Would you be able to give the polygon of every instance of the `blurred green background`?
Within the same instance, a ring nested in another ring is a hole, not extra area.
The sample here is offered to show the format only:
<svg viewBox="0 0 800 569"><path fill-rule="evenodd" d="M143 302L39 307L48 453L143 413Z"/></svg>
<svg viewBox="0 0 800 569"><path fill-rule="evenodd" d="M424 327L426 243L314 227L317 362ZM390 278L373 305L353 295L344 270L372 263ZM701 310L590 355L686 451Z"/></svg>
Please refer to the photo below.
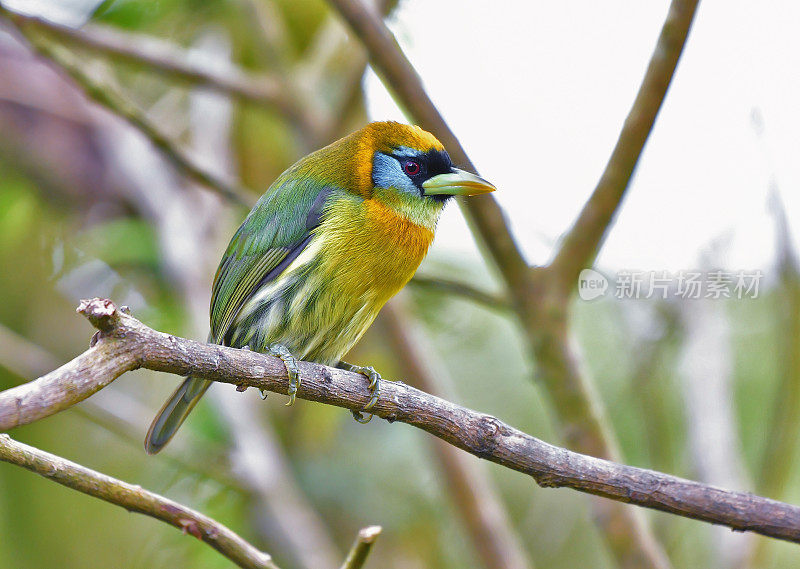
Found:
<svg viewBox="0 0 800 569"><path fill-rule="evenodd" d="M247 211L188 181L124 122L88 102L75 82L33 56L21 36L4 23L0 52L0 333L0 389L34 378L85 350L93 329L73 311L80 297L106 296L129 306L135 316L156 329L191 337L204 338L210 281L225 244ZM275 394L262 403L257 393L235 394L231 386L217 385L170 447L156 457L145 456L141 441L152 416L179 379L139 370L125 375L84 404L11 433L19 440L167 496L218 519L273 556L282 568L323 567L340 562L359 528L376 523L385 528L367 566L391 568L477 568L482 566L432 448L432 437L410 427L377 420L361 427L343 410L300 401L291 409ZM800 287L790 240L778 230L775 248L782 252L756 299L679 302L605 299L574 304L573 332L585 366L605 407L627 463L694 479L715 478L715 483L795 503L800 500L796 460L800 377L797 363ZM130 100L206 169L260 191L299 156L367 122L361 90L366 58L323 1L271 1L124 0L103 2L90 16L90 25L141 41L144 34L167 40L173 50L208 68L225 70L230 62L258 77L270 77L299 94L294 102L313 118L293 119L279 106L232 99L35 30L50 45L64 45L85 74ZM0 463L0 567L223 568L232 565L213 550L160 523L66 489L16 467ZM428 287L410 286L396 307L451 385L449 397L556 445L562 439L516 325L507 314ZM482 463L527 556L541 568L614 567L590 514L587 497L569 490L542 490L524 475ZM740 534L670 515L646 512L675 567L735 567L756 555L751 567L800 567L796 546ZM482 260L434 247L420 273L469 283L487 291L500 291L499 282ZM404 378L386 323L380 319L347 360L373 365L387 378ZM727 438L713 457L703 453L703 436L716 436L706 419ZM781 210L776 207L776 227L786 229ZM718 379L704 388L703 369Z"/></svg>

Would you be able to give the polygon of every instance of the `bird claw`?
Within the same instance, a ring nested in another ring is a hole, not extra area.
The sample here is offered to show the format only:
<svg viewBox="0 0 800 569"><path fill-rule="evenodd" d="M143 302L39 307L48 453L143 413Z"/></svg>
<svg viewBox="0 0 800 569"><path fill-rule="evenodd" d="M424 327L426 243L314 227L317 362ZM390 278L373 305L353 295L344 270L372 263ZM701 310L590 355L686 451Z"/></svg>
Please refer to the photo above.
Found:
<svg viewBox="0 0 800 569"><path fill-rule="evenodd" d="M301 382L299 375L299 370L296 359L284 345L275 343L269 346L269 353L274 356L279 358L283 361L286 368L289 379L289 385L287 395L289 398L285 406L290 406L294 404L298 390L300 386Z"/></svg>
<svg viewBox="0 0 800 569"><path fill-rule="evenodd" d="M369 388L371 395L369 402L359 411L351 410L354 420L362 424L368 423L373 417L373 413L368 413L378 402L380 393L380 383L382 379L379 373L371 366L359 366L340 361L339 367L348 371L361 374L369 379ZM362 413L367 411L367 417Z"/></svg>

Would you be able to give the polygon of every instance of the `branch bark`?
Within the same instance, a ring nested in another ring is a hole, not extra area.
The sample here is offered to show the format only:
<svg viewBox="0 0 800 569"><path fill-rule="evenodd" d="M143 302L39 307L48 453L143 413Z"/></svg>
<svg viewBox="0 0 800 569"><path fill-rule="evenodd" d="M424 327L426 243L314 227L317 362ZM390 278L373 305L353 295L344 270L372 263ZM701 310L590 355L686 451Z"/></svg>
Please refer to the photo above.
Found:
<svg viewBox="0 0 800 569"><path fill-rule="evenodd" d="M733 492L649 470L623 465L577 453L551 445L518 430L491 416L468 409L397 382L382 383L382 395L374 410L374 414L390 422L399 421L421 429L469 453L531 476L541 487L566 487L595 495L729 527L737 531L748 531L800 544L800 507L741 492ZM92 347L77 358L38 380L0 393L0 430L6 430L52 414L84 399L125 372L142 367L158 371L186 375L285 394L289 385L284 365L280 359L258 353L188 340L153 330L115 307L110 300L95 299L82 302L78 309L98 330ZM354 410L360 410L370 399L367 380L361 375L308 362L298 362L303 385L297 397Z"/></svg>
<svg viewBox="0 0 800 569"><path fill-rule="evenodd" d="M129 511L144 514L167 523L208 544L240 567L247 569L278 569L269 555L257 549L224 525L198 512L162 496L95 471L51 454L18 442L6 434L0 434L0 460L17 465L65 486L122 507Z"/></svg>

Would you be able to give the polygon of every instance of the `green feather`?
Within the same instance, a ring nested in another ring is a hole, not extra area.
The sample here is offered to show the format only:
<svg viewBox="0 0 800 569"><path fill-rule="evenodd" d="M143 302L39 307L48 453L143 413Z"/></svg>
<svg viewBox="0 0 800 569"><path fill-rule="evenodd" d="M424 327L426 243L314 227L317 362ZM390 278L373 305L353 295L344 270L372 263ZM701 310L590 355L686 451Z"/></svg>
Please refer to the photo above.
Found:
<svg viewBox="0 0 800 569"><path fill-rule="evenodd" d="M311 233L321 222L326 203L336 190L307 176L291 180L291 170L278 179L260 200L234 235L223 257L216 274L212 292L210 341L223 344L242 307L261 287L278 278L290 261L308 244ZM155 418L145 438L145 448L149 454L156 453L167 444L210 385L210 381L187 377L167 401Z"/></svg>
<svg viewBox="0 0 800 569"><path fill-rule="evenodd" d="M326 201L336 192L332 188L309 177L298 180L287 179L284 174L260 200L237 231L223 256L214 281L211 304L211 341L219 344L223 342L238 314L249 298L261 287L279 276L280 271L274 271L290 256L296 256L307 243L312 230L319 225Z"/></svg>

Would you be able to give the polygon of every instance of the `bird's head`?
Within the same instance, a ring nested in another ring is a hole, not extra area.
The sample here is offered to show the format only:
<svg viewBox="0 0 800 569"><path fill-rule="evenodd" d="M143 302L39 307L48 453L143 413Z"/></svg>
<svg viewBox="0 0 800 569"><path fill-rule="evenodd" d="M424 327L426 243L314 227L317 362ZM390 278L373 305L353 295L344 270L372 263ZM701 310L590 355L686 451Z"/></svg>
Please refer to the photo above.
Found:
<svg viewBox="0 0 800 569"><path fill-rule="evenodd" d="M494 186L479 176L454 167L448 154L441 143L431 134L417 126L386 121L372 123L316 153L318 157L313 162L318 165L325 165L329 179L367 199L372 197L375 191L384 190L399 193L400 197L439 204L456 195L471 196L495 191Z"/></svg>
<svg viewBox="0 0 800 569"><path fill-rule="evenodd" d="M443 202L456 195L471 196L495 191L494 186L480 177L455 167L443 145L431 134L419 127L392 122L374 122L354 134L359 139L364 163L369 155L370 178L366 185L372 188L390 188L416 198Z"/></svg>

